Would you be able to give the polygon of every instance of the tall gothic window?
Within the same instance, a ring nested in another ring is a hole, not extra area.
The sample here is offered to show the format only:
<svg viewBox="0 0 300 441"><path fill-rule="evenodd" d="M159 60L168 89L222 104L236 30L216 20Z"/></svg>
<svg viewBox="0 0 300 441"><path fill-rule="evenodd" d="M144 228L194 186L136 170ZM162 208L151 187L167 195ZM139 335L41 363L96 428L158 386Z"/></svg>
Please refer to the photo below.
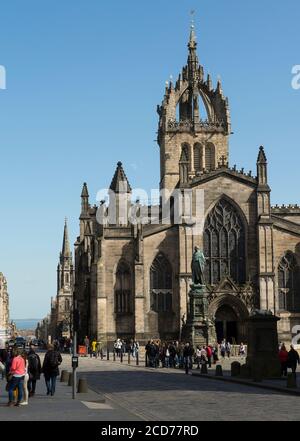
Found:
<svg viewBox="0 0 300 441"><path fill-rule="evenodd" d="M244 283L246 275L245 264L245 231L240 216L232 205L227 200L221 200L209 214L206 220L204 232L204 252L207 259L206 272L206 283L213 285L219 283L225 276L229 276L236 282L240 284Z"/></svg>
<svg viewBox="0 0 300 441"><path fill-rule="evenodd" d="M210 143L206 145L205 150L205 168L209 171L214 170L215 168L215 148L213 144L211 143Z"/></svg>
<svg viewBox="0 0 300 441"><path fill-rule="evenodd" d="M151 309L156 312L168 312L172 311L172 268L169 262L163 254L159 254L154 261L151 267L150 272L150 279L151 301Z"/></svg>
<svg viewBox="0 0 300 441"><path fill-rule="evenodd" d="M119 314L124 314L132 312L131 277L131 273L129 268L126 264L122 262L118 267L116 275L115 296L115 312Z"/></svg>
<svg viewBox="0 0 300 441"><path fill-rule="evenodd" d="M288 251L283 257L279 263L278 272L279 305L279 309L291 312L300 312L300 269L295 256L292 252Z"/></svg>
<svg viewBox="0 0 300 441"><path fill-rule="evenodd" d="M203 167L202 162L202 148L201 144L198 143L194 145L194 169L196 172L201 171L202 171Z"/></svg>

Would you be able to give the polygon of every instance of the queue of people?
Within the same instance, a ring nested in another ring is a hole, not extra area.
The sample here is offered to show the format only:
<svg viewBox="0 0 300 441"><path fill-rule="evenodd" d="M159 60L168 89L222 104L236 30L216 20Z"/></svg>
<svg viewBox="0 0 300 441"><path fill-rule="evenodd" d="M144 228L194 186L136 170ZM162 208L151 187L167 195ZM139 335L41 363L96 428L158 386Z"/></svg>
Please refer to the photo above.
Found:
<svg viewBox="0 0 300 441"><path fill-rule="evenodd" d="M295 350L293 345L290 346L290 348L289 353L287 350L285 344L281 344L279 350L279 358L281 366L281 375L286 377L288 372L288 368L292 369L291 370L294 375L296 374L297 365L300 364L300 360L298 352Z"/></svg>
<svg viewBox="0 0 300 441"><path fill-rule="evenodd" d="M46 385L47 395L54 396L55 392L56 379L59 374L59 366L62 362L62 358L58 349L53 345L49 344L42 365L39 355L37 354L34 346L31 345L28 352L23 349L8 347L0 350L0 369L2 372L2 379L6 378L6 390L8 393L8 407L16 407L28 405L30 398L34 397L36 390L36 385L42 374L44 375Z"/></svg>

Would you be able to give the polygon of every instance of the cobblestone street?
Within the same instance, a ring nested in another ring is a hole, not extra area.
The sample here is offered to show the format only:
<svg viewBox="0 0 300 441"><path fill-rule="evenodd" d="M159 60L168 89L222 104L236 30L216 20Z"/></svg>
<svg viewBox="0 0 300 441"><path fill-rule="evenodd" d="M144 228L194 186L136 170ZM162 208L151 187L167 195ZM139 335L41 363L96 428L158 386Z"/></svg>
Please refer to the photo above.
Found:
<svg viewBox="0 0 300 441"><path fill-rule="evenodd" d="M46 420L127 421L235 421L239 420L262 421L295 421L300 420L299 397L278 393L263 389L197 377L187 376L181 370L153 369L147 369L142 366L138 367L124 363L87 358L80 358L79 363L78 376L86 378L91 391L87 396L78 394L76 400L71 400L71 388L65 384L58 382L56 395L52 398L45 395L45 387L43 378L38 383L37 396L31 399L28 406L9 409L5 407L7 400L4 381L0 381L0 420L26 420L30 421ZM61 368L70 370L70 357L65 354ZM104 404L99 402L104 396L106 400ZM229 362L224 362L225 369Z"/></svg>

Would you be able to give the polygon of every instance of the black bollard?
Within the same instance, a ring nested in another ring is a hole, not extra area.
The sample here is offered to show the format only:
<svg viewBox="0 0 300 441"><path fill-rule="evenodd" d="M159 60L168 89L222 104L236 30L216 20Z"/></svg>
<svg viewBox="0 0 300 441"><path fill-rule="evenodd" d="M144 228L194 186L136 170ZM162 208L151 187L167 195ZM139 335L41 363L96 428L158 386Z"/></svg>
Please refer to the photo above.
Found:
<svg viewBox="0 0 300 441"><path fill-rule="evenodd" d="M139 366L139 354L137 351L136 356L136 365Z"/></svg>
<svg viewBox="0 0 300 441"><path fill-rule="evenodd" d="M101 349L100 354L101 359L102 361L104 357L103 353L103 349Z"/></svg>
<svg viewBox="0 0 300 441"><path fill-rule="evenodd" d="M123 362L123 352L121 349L120 360L122 364Z"/></svg>
<svg viewBox="0 0 300 441"><path fill-rule="evenodd" d="M116 357L115 350L113 352L113 361L116 361Z"/></svg>
<svg viewBox="0 0 300 441"><path fill-rule="evenodd" d="M107 361L109 361L109 349L107 346Z"/></svg>

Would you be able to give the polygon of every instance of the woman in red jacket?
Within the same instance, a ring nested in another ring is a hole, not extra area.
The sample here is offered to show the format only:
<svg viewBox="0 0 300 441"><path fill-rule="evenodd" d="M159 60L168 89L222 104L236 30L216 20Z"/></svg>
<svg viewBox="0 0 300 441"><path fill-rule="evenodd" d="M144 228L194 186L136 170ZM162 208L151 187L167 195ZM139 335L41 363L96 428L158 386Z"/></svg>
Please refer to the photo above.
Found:
<svg viewBox="0 0 300 441"><path fill-rule="evenodd" d="M283 376L287 376L287 371L288 357L288 353L284 344L283 343L279 352L279 358L281 365L281 373Z"/></svg>

